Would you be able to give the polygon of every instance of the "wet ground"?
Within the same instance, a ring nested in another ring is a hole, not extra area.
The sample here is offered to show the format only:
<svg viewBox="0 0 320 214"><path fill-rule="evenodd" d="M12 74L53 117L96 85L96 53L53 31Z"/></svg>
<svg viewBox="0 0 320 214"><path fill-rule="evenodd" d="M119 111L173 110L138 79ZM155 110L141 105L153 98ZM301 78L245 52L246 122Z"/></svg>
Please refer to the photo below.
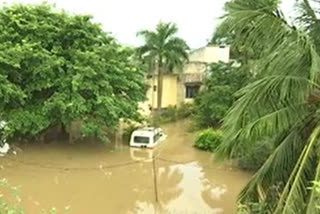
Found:
<svg viewBox="0 0 320 214"><path fill-rule="evenodd" d="M16 156L12 155L0 158L0 178L6 177L11 184L20 186L21 203L27 214L38 214L55 206L59 213L82 214L151 214L155 213L162 214L207 214L218 213L231 214L235 213L235 204L236 196L249 179L250 175L227 164L214 164L210 153L199 151L192 147L193 134L186 131L187 124L183 122L166 125L163 129L169 137L156 150L150 150L132 149L120 142L110 145L96 144L88 142L74 145L62 144L34 144L20 147L22 150ZM70 207L69 211L64 211L64 207ZM152 162L152 156L156 158Z"/></svg>

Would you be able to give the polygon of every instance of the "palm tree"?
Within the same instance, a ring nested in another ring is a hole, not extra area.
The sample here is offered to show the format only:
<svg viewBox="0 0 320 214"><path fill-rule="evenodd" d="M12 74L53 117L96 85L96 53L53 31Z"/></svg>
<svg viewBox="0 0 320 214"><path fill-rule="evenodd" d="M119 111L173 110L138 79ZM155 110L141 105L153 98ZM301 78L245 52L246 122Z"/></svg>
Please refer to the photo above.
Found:
<svg viewBox="0 0 320 214"><path fill-rule="evenodd" d="M240 156L257 145L264 138L269 138L275 149L263 166L258 170L249 183L240 194L239 199L240 203L248 204L253 202L266 204L265 213L279 214L304 213L319 213L315 209L318 198L314 190L307 187L312 186L312 181L320 179L320 53L320 27L319 12L311 6L309 0L298 0L295 5L297 18L293 19L286 18L280 9L280 0L232 0L226 4L226 15L223 22L234 34L233 45L255 51L259 49L259 57L251 68L253 73L257 79L239 91L236 95L238 99L224 119L223 126L224 140L217 152L217 157L235 158ZM313 4L320 4L319 0Z"/></svg>
<svg viewBox="0 0 320 214"><path fill-rule="evenodd" d="M178 31L178 29L176 25L172 23L164 23L160 22L156 27L156 31L143 30L138 32L137 35L143 37L145 44L138 48L138 52L140 56L149 60L156 66L158 79L157 100L157 108L161 110L162 104L163 73L168 72L172 72L174 68L183 66L184 61L188 59L188 55L187 51L189 48L184 40L175 36Z"/></svg>

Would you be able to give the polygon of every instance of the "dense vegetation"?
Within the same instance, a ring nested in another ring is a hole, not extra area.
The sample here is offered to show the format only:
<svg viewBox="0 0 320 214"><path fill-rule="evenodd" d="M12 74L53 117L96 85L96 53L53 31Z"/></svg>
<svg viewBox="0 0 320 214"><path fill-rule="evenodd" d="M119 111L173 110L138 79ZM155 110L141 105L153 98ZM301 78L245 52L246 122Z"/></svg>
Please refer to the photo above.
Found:
<svg viewBox="0 0 320 214"><path fill-rule="evenodd" d="M138 119L137 103L145 98L144 76L139 64L132 56L134 51L120 45L109 35L102 30L100 25L92 22L90 16L80 15L70 15L46 4L34 5L19 5L5 6L0 9L0 118L8 122L4 134L6 138L19 135L26 136L36 136L55 126L62 126L64 130L71 132L72 122L81 121L80 129L82 136L96 136L104 140L106 135L105 131L114 128L120 119Z"/></svg>
<svg viewBox="0 0 320 214"><path fill-rule="evenodd" d="M245 208L241 213L318 213L319 195L316 188L310 188L313 180L320 180L320 168L319 145L320 139L319 100L320 49L319 42L320 24L318 11L311 6L308 0L296 1L297 17L292 21L288 20L280 9L280 0L231 0L226 5L226 15L222 24L233 36L232 43L237 50L242 50L245 56L256 56L250 67L255 76L256 80L240 90L237 94L238 98L223 121L223 141L216 151L218 156L232 159L244 155L261 145L264 139L268 139L269 144L275 147L264 164L257 172L239 196L239 201ZM313 2L319 6L319 1Z"/></svg>
<svg viewBox="0 0 320 214"><path fill-rule="evenodd" d="M155 31L144 30L140 31L136 34L144 39L145 44L137 49L138 54L143 61L149 65L149 72L151 72L154 78L157 74L157 108L160 110L162 107L163 75L164 73L173 72L175 68L179 70L183 65L184 61L188 60L188 55L187 51L189 48L185 41L180 38L175 36L178 31L176 24L170 23L166 23L160 22L156 27Z"/></svg>
<svg viewBox="0 0 320 214"><path fill-rule="evenodd" d="M234 95L236 91L237 91L247 83L250 78L249 71L247 68L240 63L233 62L227 63L219 62L221 63L212 64L208 66L206 78L204 82L203 88L200 93L196 96L194 104L194 117L197 126L201 128L212 127L218 126L228 110L236 99Z"/></svg>

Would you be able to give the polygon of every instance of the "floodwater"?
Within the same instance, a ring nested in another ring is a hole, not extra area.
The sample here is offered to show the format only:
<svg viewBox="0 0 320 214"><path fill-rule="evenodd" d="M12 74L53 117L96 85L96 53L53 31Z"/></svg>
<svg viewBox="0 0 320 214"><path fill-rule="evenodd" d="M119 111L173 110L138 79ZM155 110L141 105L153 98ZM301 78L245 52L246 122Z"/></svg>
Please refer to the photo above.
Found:
<svg viewBox="0 0 320 214"><path fill-rule="evenodd" d="M236 207L235 203L237 195L249 179L250 175L227 164L213 164L211 154L193 149L192 144L194 134L186 132L186 121L167 125L163 128L168 137L156 150L150 150L132 149L120 142L106 145L87 142L73 145L58 143L44 144L32 144L24 146L20 146L21 150L17 155L10 155L0 159L0 179L4 177L13 185L19 185L21 204L27 214L39 214L53 207L57 208L57 213L84 214L176 214L235 214ZM154 155L155 161L151 161ZM66 206L69 210L65 211Z"/></svg>

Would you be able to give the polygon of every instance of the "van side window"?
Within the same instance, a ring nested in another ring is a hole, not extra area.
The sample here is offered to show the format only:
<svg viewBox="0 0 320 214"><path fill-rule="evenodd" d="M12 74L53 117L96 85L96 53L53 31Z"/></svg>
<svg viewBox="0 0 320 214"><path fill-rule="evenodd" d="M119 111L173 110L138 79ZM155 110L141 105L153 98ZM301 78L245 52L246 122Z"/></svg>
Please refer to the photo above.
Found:
<svg viewBox="0 0 320 214"><path fill-rule="evenodd" d="M156 143L159 139L161 136L161 134L160 133L156 133L158 134L154 135L153 139L153 143Z"/></svg>

